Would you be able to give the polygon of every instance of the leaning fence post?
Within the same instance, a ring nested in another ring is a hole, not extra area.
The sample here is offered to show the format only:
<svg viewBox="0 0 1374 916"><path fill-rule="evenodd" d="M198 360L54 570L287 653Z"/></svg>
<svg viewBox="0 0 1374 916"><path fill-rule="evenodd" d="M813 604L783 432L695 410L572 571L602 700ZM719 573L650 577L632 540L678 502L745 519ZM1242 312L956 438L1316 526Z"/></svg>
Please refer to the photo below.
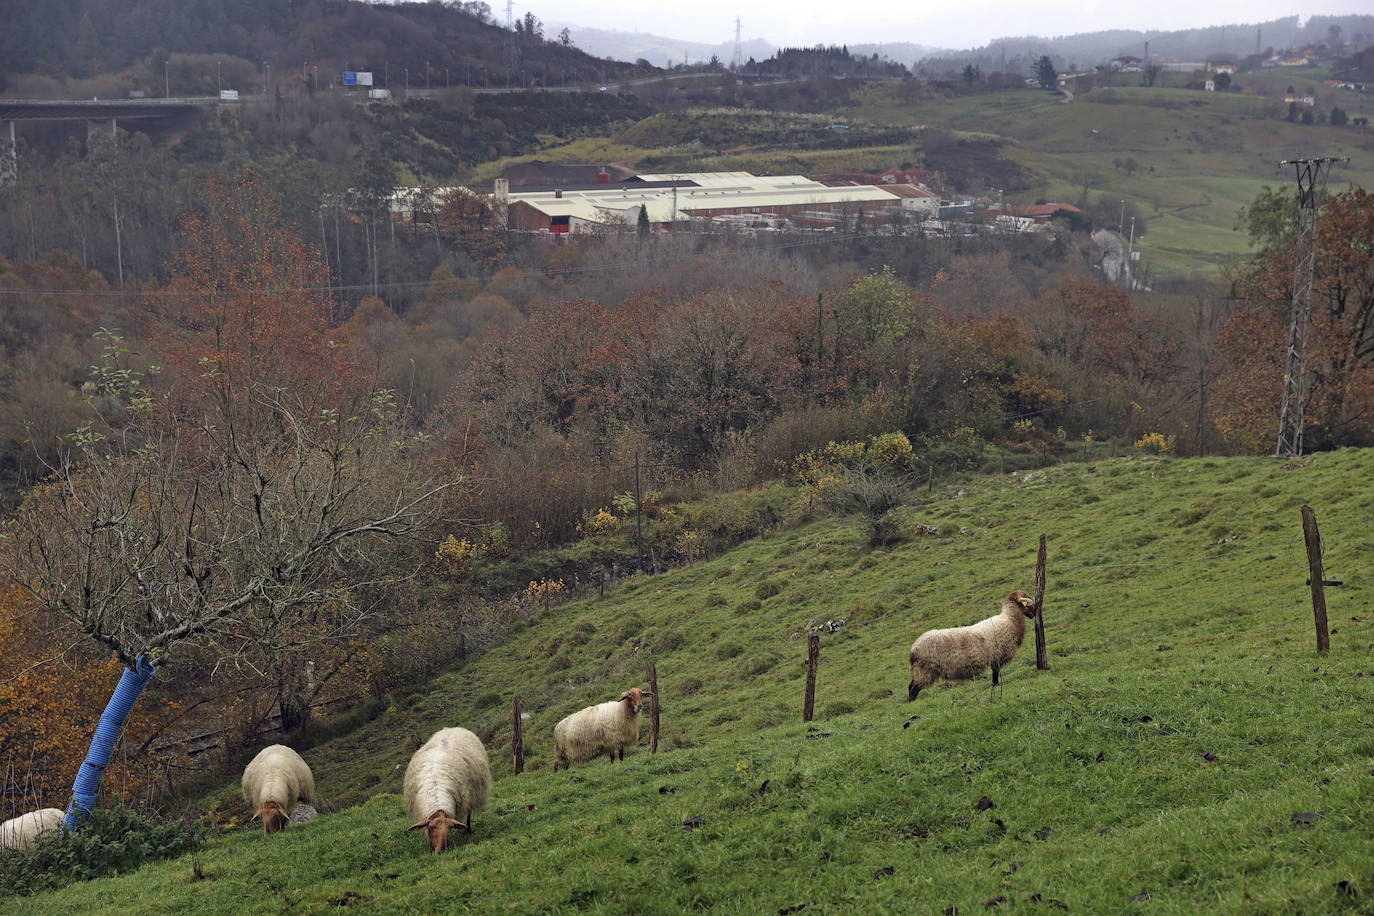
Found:
<svg viewBox="0 0 1374 916"><path fill-rule="evenodd" d="M647 666L647 681L650 694L650 754L656 754L658 748L660 728L660 699L656 673L656 663L650 661Z"/></svg>
<svg viewBox="0 0 1374 916"><path fill-rule="evenodd" d="M1046 535L1040 534L1035 576L1034 626L1036 645L1036 669L1041 670L1049 670L1044 626L1043 599L1044 601L1046 570Z"/></svg>
<svg viewBox="0 0 1374 916"><path fill-rule="evenodd" d="M813 630L808 637L808 654L803 717L804 722L813 721L816 677L819 653L820 637L819 632Z"/></svg>
<svg viewBox="0 0 1374 916"><path fill-rule="evenodd" d="M512 738L513 770L515 774L522 774L524 767L523 743L522 734L522 705L520 697L516 695L513 699L512 710Z"/></svg>
<svg viewBox="0 0 1374 916"><path fill-rule="evenodd" d="M1309 576L1316 634L1317 652L1322 653L1329 651L1329 640L1327 612L1324 594L1324 574L1322 561L1320 536L1314 511L1310 505L1302 505L1301 510L1304 537L1309 568Z"/></svg>

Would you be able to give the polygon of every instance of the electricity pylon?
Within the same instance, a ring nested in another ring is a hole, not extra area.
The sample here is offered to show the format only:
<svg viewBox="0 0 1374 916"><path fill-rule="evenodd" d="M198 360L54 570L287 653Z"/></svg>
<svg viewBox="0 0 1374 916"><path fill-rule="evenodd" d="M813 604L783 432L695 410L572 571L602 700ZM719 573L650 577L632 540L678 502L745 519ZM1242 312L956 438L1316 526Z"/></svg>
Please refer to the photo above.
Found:
<svg viewBox="0 0 1374 916"><path fill-rule="evenodd" d="M1279 429L1275 457L1292 458L1302 455L1304 426L1307 403L1306 363L1311 314L1311 296L1314 276L1318 214L1331 163L1349 160L1345 158L1320 157L1281 161L1280 165L1294 165L1298 185L1299 218L1296 243L1296 259L1293 284L1289 341L1285 359L1284 384L1280 410Z"/></svg>

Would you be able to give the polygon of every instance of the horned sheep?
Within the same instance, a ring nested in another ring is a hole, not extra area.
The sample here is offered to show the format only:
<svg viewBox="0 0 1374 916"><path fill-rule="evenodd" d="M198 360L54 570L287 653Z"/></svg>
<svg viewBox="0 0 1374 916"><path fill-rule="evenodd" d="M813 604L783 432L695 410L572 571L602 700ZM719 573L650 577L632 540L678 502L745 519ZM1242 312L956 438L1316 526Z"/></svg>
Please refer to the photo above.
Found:
<svg viewBox="0 0 1374 916"><path fill-rule="evenodd" d="M978 677L986 669L991 668L993 686L998 685L1000 669L1011 661L1024 638L1025 620L1035 615L1035 601L1019 589L1010 593L1003 599L1001 613L968 626L930 630L919 636L909 651L910 678L908 701L915 700L920 691L939 678L966 680Z"/></svg>
<svg viewBox="0 0 1374 916"><path fill-rule="evenodd" d="M252 819L261 819L265 834L272 834L286 827L290 813L300 801L311 801L314 790L313 776L309 767L296 751L283 745L271 745L259 752L245 768L242 778L242 791L244 799L256 809Z"/></svg>
<svg viewBox="0 0 1374 916"><path fill-rule="evenodd" d="M44 808L18 816L0 823L0 849L27 850L41 834L59 831L62 827L64 819L63 809L53 808Z"/></svg>
<svg viewBox="0 0 1374 916"><path fill-rule="evenodd" d="M571 763L589 759L603 752L607 753L613 762L618 758L623 761L625 746L638 744L643 700L653 694L632 687L615 700L584 708L562 719L554 728L555 750L554 770L569 768Z"/></svg>
<svg viewBox="0 0 1374 916"><path fill-rule="evenodd" d="M438 730L413 755L404 773L403 794L406 809L413 823L409 830L426 829L428 841L436 854L446 850L450 830L457 827L472 833L472 814L484 806L491 792L492 778L486 749L476 734L464 728L452 727ZM459 815L465 815L465 823L458 820Z"/></svg>

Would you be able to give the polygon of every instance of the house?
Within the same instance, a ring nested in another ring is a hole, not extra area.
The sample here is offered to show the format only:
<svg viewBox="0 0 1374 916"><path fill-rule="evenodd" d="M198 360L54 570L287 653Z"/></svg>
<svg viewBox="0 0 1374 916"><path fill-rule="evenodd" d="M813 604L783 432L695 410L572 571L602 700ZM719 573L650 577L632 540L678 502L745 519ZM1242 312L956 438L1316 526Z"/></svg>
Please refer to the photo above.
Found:
<svg viewBox="0 0 1374 916"><path fill-rule="evenodd" d="M1220 55L1208 59L1205 66L1208 71L1214 73L1223 73L1234 74L1238 72L1239 68L1239 63L1233 58L1228 56Z"/></svg>
<svg viewBox="0 0 1374 916"><path fill-rule="evenodd" d="M1111 60L1108 65L1112 71L1129 73L1142 71L1142 62L1139 57L1129 56L1123 56Z"/></svg>
<svg viewBox="0 0 1374 916"><path fill-rule="evenodd" d="M1315 105L1315 97L1310 95L1285 94L1284 99L1284 104L1297 104L1310 107Z"/></svg>

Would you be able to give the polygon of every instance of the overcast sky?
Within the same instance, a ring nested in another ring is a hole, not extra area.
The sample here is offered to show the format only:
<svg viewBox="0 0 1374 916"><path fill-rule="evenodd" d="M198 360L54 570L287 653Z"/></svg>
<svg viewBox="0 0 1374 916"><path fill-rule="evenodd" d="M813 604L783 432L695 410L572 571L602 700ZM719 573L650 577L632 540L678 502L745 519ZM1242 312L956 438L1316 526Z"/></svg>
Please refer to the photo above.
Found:
<svg viewBox="0 0 1374 916"><path fill-rule="evenodd" d="M642 31L680 39L716 43L733 39L735 16L742 18L742 38L763 38L776 45L902 41L953 48L977 47L997 37L1025 35L1052 36L1108 29L1172 30L1210 25L1271 20L1300 12L1305 15L1369 13L1374 8L1368 0L1320 0L1309 10L1290 0L1153 0L1126 3L1103 0L962 0L958 2L884 2L857 4L815 0L696 0L658 3L639 0L528 0L515 6L516 16L532 10L540 19L628 31ZM491 0L499 22L504 20L505 3L501 0Z"/></svg>

